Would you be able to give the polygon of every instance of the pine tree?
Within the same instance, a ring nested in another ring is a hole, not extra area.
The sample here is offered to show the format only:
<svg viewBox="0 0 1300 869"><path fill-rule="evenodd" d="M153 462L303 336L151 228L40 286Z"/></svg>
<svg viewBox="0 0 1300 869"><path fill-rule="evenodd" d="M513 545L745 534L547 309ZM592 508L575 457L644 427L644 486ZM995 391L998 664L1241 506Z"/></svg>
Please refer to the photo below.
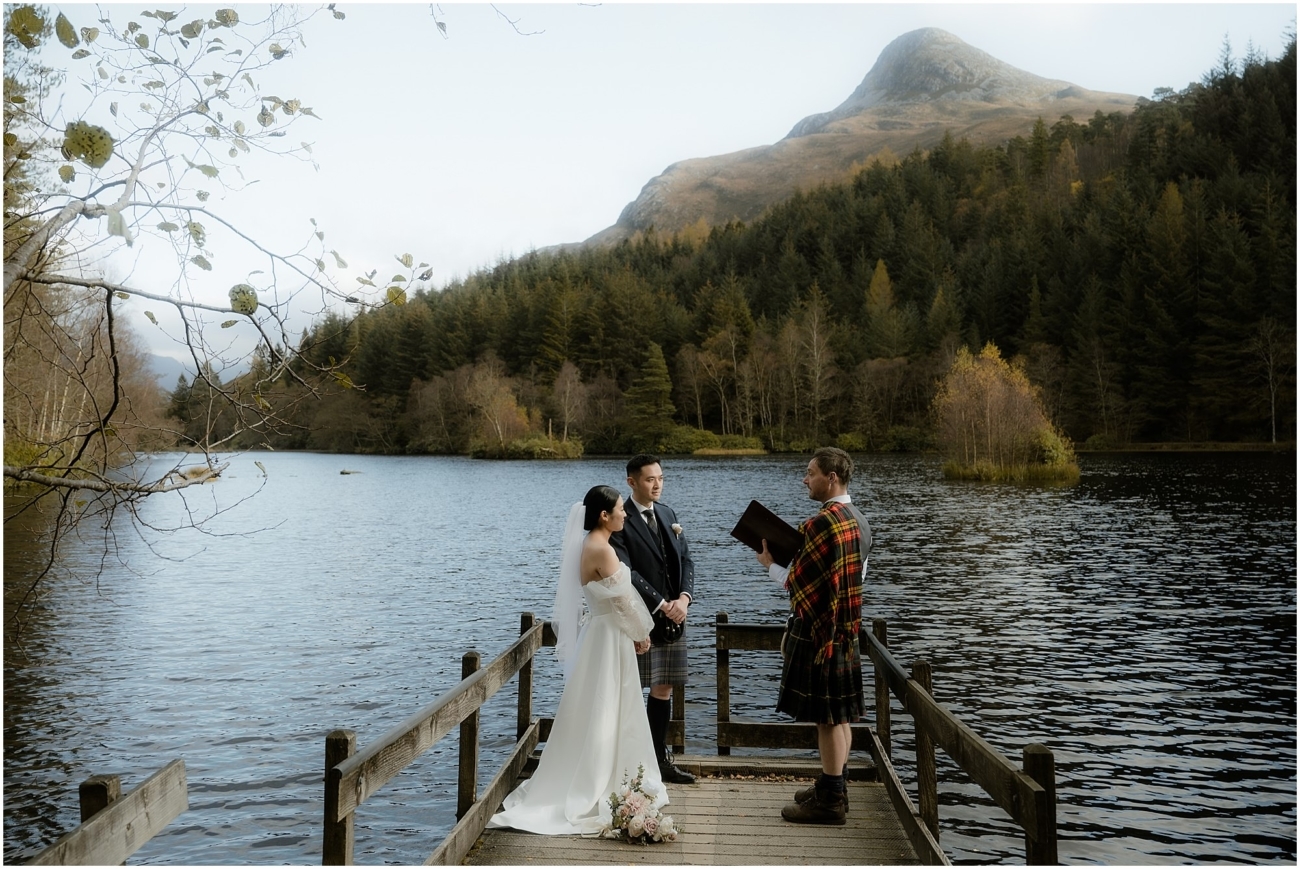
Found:
<svg viewBox="0 0 1300 869"><path fill-rule="evenodd" d="M647 349L645 359L624 398L623 410L632 449L651 449L671 432L674 426L673 417L675 410L671 397L673 387L666 362L659 344L651 342Z"/></svg>

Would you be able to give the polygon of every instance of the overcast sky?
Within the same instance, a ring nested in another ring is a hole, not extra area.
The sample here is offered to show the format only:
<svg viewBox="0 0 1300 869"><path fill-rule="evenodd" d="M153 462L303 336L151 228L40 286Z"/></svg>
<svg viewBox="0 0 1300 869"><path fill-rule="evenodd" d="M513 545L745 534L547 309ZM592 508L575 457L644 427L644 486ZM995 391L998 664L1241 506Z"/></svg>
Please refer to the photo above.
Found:
<svg viewBox="0 0 1300 869"><path fill-rule="evenodd" d="M292 135L310 140L319 169L287 161L262 174L257 196L230 197L221 207L272 237L292 226L298 239L313 216L351 267L345 280L362 270L391 268L394 254L406 252L433 265L435 285L534 248L582 240L612 224L645 183L677 160L721 154L777 141L806 115L833 109L853 91L891 40L918 27L939 27L1021 70L1097 90L1149 96L1159 87L1183 88L1216 64L1225 36L1239 58L1250 45L1277 58L1295 21L1295 4L745 4L440 4L337 3L346 20L320 15L304 29L307 45L277 69L295 95L322 118L297 124ZM214 299L223 299L231 277L214 275Z"/></svg>

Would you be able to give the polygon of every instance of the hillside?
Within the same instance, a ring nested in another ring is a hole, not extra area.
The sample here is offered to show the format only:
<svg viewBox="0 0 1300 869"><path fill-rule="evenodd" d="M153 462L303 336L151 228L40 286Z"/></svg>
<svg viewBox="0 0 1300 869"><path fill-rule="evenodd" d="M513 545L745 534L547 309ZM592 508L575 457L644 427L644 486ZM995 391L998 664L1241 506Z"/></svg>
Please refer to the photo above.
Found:
<svg viewBox="0 0 1300 869"><path fill-rule="evenodd" d="M672 165L645 185L638 197L625 208L615 224L588 239L587 244L613 243L652 226L662 232L674 232L701 219L712 226L734 219L749 221L799 190L844 180L886 149L898 156L937 145L946 131L973 144L997 144L1026 133L1039 116L1051 123L1066 113L1083 122L1099 112L1131 111L1138 98L1130 95L1096 92L1067 82L1042 78L1008 65L939 28L924 28L900 36L885 48L858 88L836 109L802 118L782 141L723 155L684 160Z"/></svg>

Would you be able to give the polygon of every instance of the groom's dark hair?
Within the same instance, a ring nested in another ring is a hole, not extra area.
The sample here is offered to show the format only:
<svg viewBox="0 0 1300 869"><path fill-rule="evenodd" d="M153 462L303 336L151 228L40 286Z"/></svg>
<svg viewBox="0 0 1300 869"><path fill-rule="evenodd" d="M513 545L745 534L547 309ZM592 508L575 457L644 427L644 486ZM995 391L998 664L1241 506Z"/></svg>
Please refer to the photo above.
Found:
<svg viewBox="0 0 1300 869"><path fill-rule="evenodd" d="M639 476L642 469L651 464L662 464L661 459L653 454L638 454L629 459L626 466L626 471L628 476Z"/></svg>
<svg viewBox="0 0 1300 869"><path fill-rule="evenodd" d="M590 531L599 524L601 513L606 512L612 513L620 497L619 492L611 486L599 485L590 489L582 501L585 509L583 530Z"/></svg>

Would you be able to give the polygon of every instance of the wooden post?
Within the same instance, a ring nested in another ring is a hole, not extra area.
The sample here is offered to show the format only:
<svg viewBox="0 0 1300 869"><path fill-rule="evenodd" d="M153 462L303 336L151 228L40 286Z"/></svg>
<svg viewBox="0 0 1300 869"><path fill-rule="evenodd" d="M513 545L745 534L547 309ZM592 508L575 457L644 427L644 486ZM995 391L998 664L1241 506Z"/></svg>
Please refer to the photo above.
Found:
<svg viewBox="0 0 1300 869"><path fill-rule="evenodd" d="M729 723L729 650L725 648L716 648L717 664L716 688L717 696L717 721L719 733L725 723ZM716 614L715 623L715 637L728 622L728 612L721 611ZM730 755L730 746L722 744L722 740L718 738L716 746L718 756L725 756Z"/></svg>
<svg viewBox="0 0 1300 869"><path fill-rule="evenodd" d="M675 754L684 754L685 746L685 690L684 685L674 685L673 690L671 712L671 723L680 726L681 739L671 745ZM670 733L677 731L677 727L671 727Z"/></svg>
<svg viewBox="0 0 1300 869"><path fill-rule="evenodd" d="M888 681L884 677L881 667L877 666L874 669L874 678L877 734L886 753L891 751L890 691ZM877 618L872 620L872 632L883 647L888 648L886 620Z"/></svg>
<svg viewBox="0 0 1300 869"><path fill-rule="evenodd" d="M476 707L474 711L463 720L460 726L459 751L459 772L456 816L458 820L473 806L477 796L477 769L480 710ZM481 659L479 652L469 651L462 657L462 681L479 671Z"/></svg>
<svg viewBox="0 0 1300 869"><path fill-rule="evenodd" d="M354 841L354 813L349 813L344 819L332 820L340 804L341 777L335 774L334 767L356 754L356 732L351 730L339 729L327 734L325 756L324 829L322 848L322 865L351 865L353 861Z"/></svg>
<svg viewBox="0 0 1300 869"><path fill-rule="evenodd" d="M519 682L517 725L516 740L521 739L531 723L532 711L533 671L533 658L530 656L520 669L518 676ZM521 615L520 635L524 635L536 625L535 614L526 612Z"/></svg>
<svg viewBox="0 0 1300 869"><path fill-rule="evenodd" d="M1054 759L1053 753L1043 744L1032 744L1025 747L1022 752L1024 772L1042 787L1044 792L1036 807L1037 827L1034 831L1026 831L1026 864L1031 865L1054 865L1058 864Z"/></svg>
<svg viewBox="0 0 1300 869"><path fill-rule="evenodd" d="M935 840L939 839L936 760L933 739L919 717L913 716L915 727L915 738L917 758L916 765L917 772L919 813ZM919 660L912 664L912 678L933 697L931 665L927 661Z"/></svg>
<svg viewBox="0 0 1300 869"><path fill-rule="evenodd" d="M121 784L120 777L116 775L96 775L85 780L79 787L79 795L81 820L83 824L91 819L96 814L121 797Z"/></svg>

